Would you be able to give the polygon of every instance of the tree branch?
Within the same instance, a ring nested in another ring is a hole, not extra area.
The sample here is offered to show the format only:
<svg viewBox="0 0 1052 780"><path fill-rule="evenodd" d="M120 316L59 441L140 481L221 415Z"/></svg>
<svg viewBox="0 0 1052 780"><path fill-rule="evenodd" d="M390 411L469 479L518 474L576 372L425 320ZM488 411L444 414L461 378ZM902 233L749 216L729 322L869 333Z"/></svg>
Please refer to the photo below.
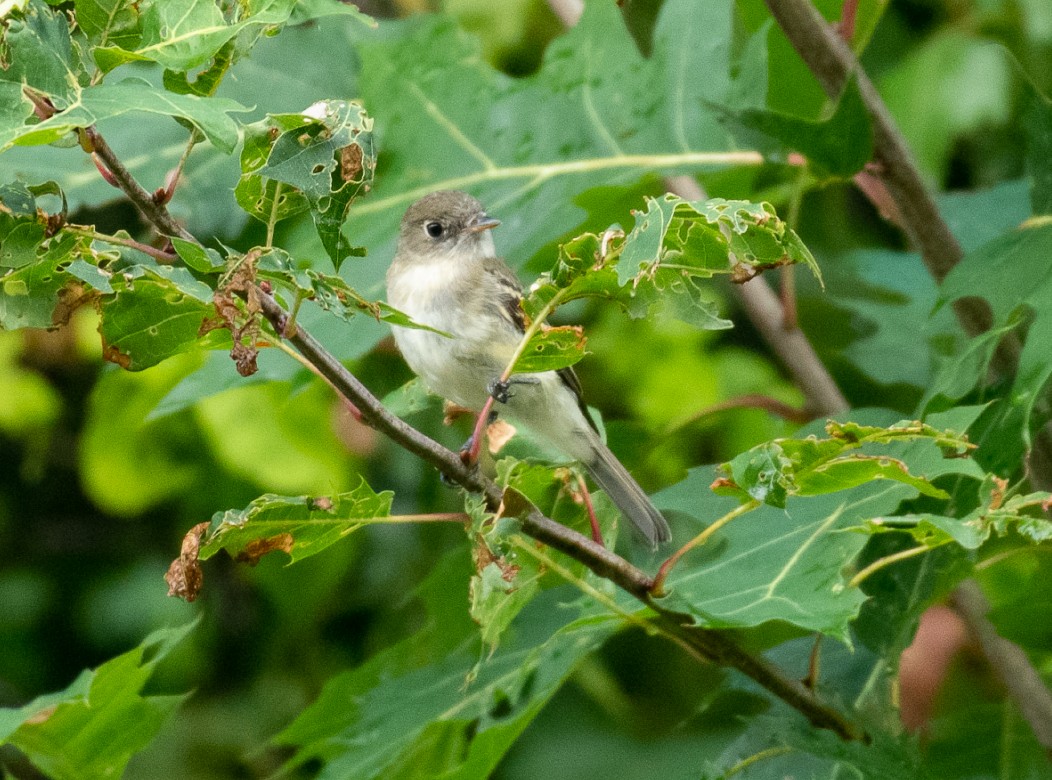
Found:
<svg viewBox="0 0 1052 780"><path fill-rule="evenodd" d="M88 140L91 148L105 164L117 185L140 211L146 219L164 235L177 237L196 242L194 236L176 222L164 205L156 201L151 193L145 190L128 170L93 125L84 129L83 133Z"/></svg>
<svg viewBox="0 0 1052 780"><path fill-rule="evenodd" d="M1009 697L1013 700L1050 760L1052 760L1052 696L1026 655L1020 647L997 634L996 630L987 617L990 606L977 583L971 579L958 586L951 599L951 605L966 623L996 675L1004 686Z"/></svg>
<svg viewBox="0 0 1052 780"><path fill-rule="evenodd" d="M963 256L962 248L941 215L905 142L881 97L845 41L825 20L809 0L764 0L771 12L796 50L829 96L834 98L840 94L849 77L853 75L872 123L874 136L874 164L872 172L884 183L902 218L901 224L911 241L920 251L925 265L936 280L941 281ZM965 331L973 336L988 330L992 324L992 315L986 302L976 298L968 298L955 302L954 309Z"/></svg>

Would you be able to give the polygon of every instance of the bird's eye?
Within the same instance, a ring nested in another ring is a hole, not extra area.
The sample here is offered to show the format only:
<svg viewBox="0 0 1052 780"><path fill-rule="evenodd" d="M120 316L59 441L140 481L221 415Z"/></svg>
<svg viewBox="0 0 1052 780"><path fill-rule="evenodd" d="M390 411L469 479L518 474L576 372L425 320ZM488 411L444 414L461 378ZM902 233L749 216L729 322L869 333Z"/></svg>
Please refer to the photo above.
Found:
<svg viewBox="0 0 1052 780"><path fill-rule="evenodd" d="M433 238L437 238L441 236L444 230L442 224L438 222L430 222L426 224L425 229L428 235Z"/></svg>

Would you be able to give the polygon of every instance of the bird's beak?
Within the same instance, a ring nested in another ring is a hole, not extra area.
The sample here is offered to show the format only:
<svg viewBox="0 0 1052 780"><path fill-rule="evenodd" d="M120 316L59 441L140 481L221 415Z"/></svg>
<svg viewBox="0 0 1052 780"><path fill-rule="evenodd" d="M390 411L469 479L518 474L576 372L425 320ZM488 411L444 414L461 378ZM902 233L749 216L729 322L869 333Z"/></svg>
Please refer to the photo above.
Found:
<svg viewBox="0 0 1052 780"><path fill-rule="evenodd" d="M502 223L498 220L490 217L483 212L472 223L467 229L470 233L477 233L495 228Z"/></svg>

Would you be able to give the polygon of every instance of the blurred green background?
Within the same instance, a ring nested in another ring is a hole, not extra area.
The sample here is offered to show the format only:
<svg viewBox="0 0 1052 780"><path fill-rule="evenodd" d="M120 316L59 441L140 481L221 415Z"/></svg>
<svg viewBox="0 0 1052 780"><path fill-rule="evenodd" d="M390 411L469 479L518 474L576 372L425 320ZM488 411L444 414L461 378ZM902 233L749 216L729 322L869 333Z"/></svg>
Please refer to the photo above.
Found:
<svg viewBox="0 0 1052 780"><path fill-rule="evenodd" d="M160 736L129 768L128 777L265 777L280 765L282 753L265 747L267 739L316 696L324 680L414 630L421 616L409 593L446 551L465 544L457 527L375 527L355 535L303 566L287 567L274 555L250 569L218 556L206 564L204 597L192 606L168 597L162 577L186 530L222 509L243 506L261 493L328 493L345 488L361 473L376 490L394 489L397 510L458 506L458 497L419 462L355 422L324 387L280 354L264 354L257 382L229 381L229 389L194 403L196 383L232 374L225 354L180 356L136 375L102 363L93 313L82 309L69 326L56 331L0 333L0 705L18 705L137 644L152 629L200 618L200 625L150 684L158 692L196 691ZM888 5L863 58L934 187L948 191L987 188L1023 177L1023 71L1052 92L1052 4L1045 0L896 0ZM586 325L592 354L579 368L589 402L603 412L612 444L648 490L670 485L690 466L718 461L794 427L764 411L735 409L698 417L707 407L751 393L764 393L794 406L803 402L724 287L715 289L735 325L731 332L701 332L671 321L630 321L603 307L579 306L566 313ZM665 728L688 719L725 673L688 664L676 651L630 632L612 642L561 691L508 757L501 774L507 778L640 776L660 763L669 772L686 771L719 743L722 703L713 701L680 750ZM882 362L928 313L931 285L920 266L861 265L851 249L901 248L901 240L850 185L832 184L805 192L797 228L823 265L830 293L802 289L802 322L854 405L891 407L908 415L924 388L928 360ZM229 87L258 113L300 109L316 97L357 94L356 63L340 26L317 24L289 31L259 46ZM419 2L401 0L361 4L379 18L443 9L481 42L488 61L514 77L532 73L560 24L541 0ZM198 202L194 185L231 175L231 162L203 155L192 160L180 198L202 223L234 247L252 246L262 228L236 215L232 200ZM396 390L410 375L387 340L363 353L351 338L371 347L378 325L366 323L352 336L330 323L322 338L336 342L378 396ZM709 194L771 200L783 214L794 189L784 171L765 168L704 176ZM1034 631L1043 622L1013 613L1011 581L1047 576L1048 563L1028 554L990 580L1007 625ZM605 227L618 204L623 223L642 196L664 190L658 177L601 194L604 208L586 228ZM888 302L863 294L866 286L911 290L896 331L872 315ZM625 16L644 53L661 2L628 1ZM136 219L127 206L112 202L72 219L117 227ZM467 432L442 428L434 404L411 421L452 446ZM1022 184L993 190L990 208L1010 214L1026 201ZM742 30L755 29L764 14L759 0L740 2ZM105 183L81 175L82 199L109 202ZM627 664L640 651L665 671L651 676ZM128 148L141 128L115 128L110 141ZM550 245L516 261L527 269L543 267ZM11 751L0 751L18 777L36 776ZM21 173L50 163L28 154L13 158ZM740 691L725 711L748 712L751 698ZM1000 56L990 42L1004 43L1018 63ZM315 59L300 56L305 47L325 54ZM282 240L295 247L295 227Z"/></svg>

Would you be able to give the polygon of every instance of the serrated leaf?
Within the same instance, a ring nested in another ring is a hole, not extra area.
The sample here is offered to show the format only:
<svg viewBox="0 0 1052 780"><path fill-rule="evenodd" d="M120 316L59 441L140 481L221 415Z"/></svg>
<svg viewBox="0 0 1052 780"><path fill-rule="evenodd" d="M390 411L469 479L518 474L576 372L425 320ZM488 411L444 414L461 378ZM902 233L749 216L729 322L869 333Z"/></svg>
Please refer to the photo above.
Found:
<svg viewBox="0 0 1052 780"><path fill-rule="evenodd" d="M200 557L205 560L224 548L234 557L255 563L261 555L273 550L280 550L288 554L291 562L296 562L319 552L372 522L389 517L393 492L375 493L363 480L355 489L329 497L287 497L268 494L254 500L245 509L220 512L214 516L201 546Z"/></svg>
<svg viewBox="0 0 1052 780"><path fill-rule="evenodd" d="M68 24L64 15L39 0L32 0L24 8L5 18L2 30L2 43L6 48L4 68L0 68L0 81L17 85L20 92L23 84L41 95L50 96L58 108L62 109L75 99L80 69L74 55ZM5 90L4 98L14 98L15 92ZM6 122L0 131L7 129Z"/></svg>
<svg viewBox="0 0 1052 780"><path fill-rule="evenodd" d="M557 295L563 303L583 297L602 297L616 301L634 317L647 316L656 304L680 319L706 329L726 329L732 324L718 315L717 307L696 281L722 274L742 282L769 268L803 262L817 274L815 261L795 232L780 220L768 204L718 199L690 202L668 193L660 198L646 198L647 210L637 213L634 229L623 239L615 235L602 238L587 233L561 245L555 265L534 284L522 307L533 317Z"/></svg>
<svg viewBox="0 0 1052 780"><path fill-rule="evenodd" d="M236 22L228 22L216 0L147 0L140 5L141 40L132 48L126 48L131 41L121 41L121 44L95 48L95 59L104 72L130 61L152 60L173 71L186 71L204 64L237 35L245 31L282 26L289 22L298 23L337 13L353 17L367 25L372 25L371 19L355 9L338 9L335 1L312 0L308 4L293 0L265 0L243 6Z"/></svg>
<svg viewBox="0 0 1052 780"><path fill-rule="evenodd" d="M848 82L837 101L822 119L814 121L777 112L752 109L725 112L726 120L733 132L736 127L740 142L746 147L771 148L772 139L780 144L783 159L790 150L803 154L817 171L840 177L849 177L860 171L873 154L873 135L868 113L863 103L856 80L852 78Z"/></svg>
<svg viewBox="0 0 1052 780"><path fill-rule="evenodd" d="M865 597L858 588L848 588L843 573L846 565L859 554L866 541L864 534L844 532L862 526L871 518L890 514L902 500L917 494L905 484L869 483L836 493L812 497L787 496L784 509L767 504L728 523L702 548L680 561L669 578L668 607L689 611L704 625L712 627L751 627L776 619L847 641L849 622L855 618ZM713 495L708 489L714 477L712 468L693 470L685 481L653 496L659 509L683 511L709 522L735 508L735 501Z"/></svg>
<svg viewBox="0 0 1052 780"><path fill-rule="evenodd" d="M21 750L38 769L57 780L80 780L87 777L120 777L131 757L149 743L185 697L177 696L142 695L141 691L157 665L196 625L192 623L180 628L159 630L147 637L139 647L110 660L93 671L84 671L65 691L40 697L22 708L0 711L0 744L9 743Z"/></svg>
<svg viewBox="0 0 1052 780"><path fill-rule="evenodd" d="M648 198L646 211L637 216L635 227L626 238L617 266L619 281L623 284L644 279L663 269L672 269L691 276L709 277L718 274L726 274L743 281L766 269L797 263L805 264L819 277L819 271L813 257L793 230L779 219L769 204L725 200L721 198L691 202L670 194L658 198Z"/></svg>
<svg viewBox="0 0 1052 780"><path fill-rule="evenodd" d="M790 495L813 496L852 488L874 480L888 479L908 485L923 494L937 498L947 498L948 494L931 484L927 478L912 474L904 459L893 455L909 452L881 454L873 451L874 447L916 441L932 443L945 458L960 458L974 448L963 434L938 429L929 424L912 421L903 421L892 426L884 427L830 421L826 427L829 438L778 439L750 449L720 467L727 477L720 486L723 491L741 491L749 498L782 508ZM923 464L931 469L932 477L945 473L927 458ZM860 453L854 451L864 445L870 452ZM917 452L912 452L911 462L916 462Z"/></svg>
<svg viewBox="0 0 1052 780"><path fill-rule="evenodd" d="M127 79L115 85L104 84L75 90L66 108L48 119L35 124L7 125L0 129L0 152L14 145L34 145L52 143L74 130L131 112L143 112L175 117L186 120L199 130L219 149L229 153L238 142L238 127L228 114L250 110L230 99L185 95L162 91L142 80Z"/></svg>

